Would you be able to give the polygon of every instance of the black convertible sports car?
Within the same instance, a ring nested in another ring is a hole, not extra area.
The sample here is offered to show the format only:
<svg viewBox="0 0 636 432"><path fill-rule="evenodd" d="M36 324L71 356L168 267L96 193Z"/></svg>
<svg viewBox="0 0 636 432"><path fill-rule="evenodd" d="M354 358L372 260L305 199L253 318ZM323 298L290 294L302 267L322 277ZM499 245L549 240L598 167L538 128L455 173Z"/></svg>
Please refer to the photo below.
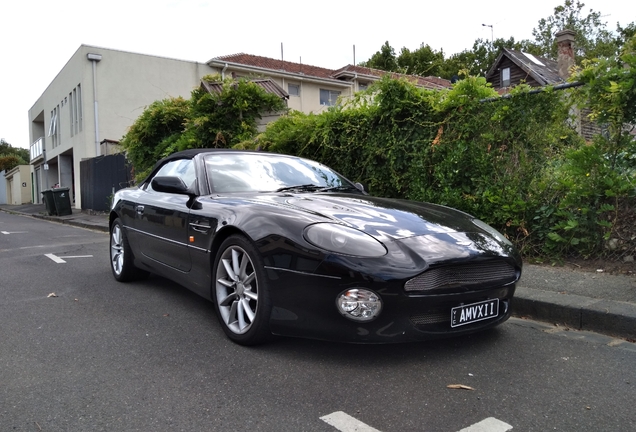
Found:
<svg viewBox="0 0 636 432"><path fill-rule="evenodd" d="M263 342L274 334L354 342L399 342L462 334L493 327L509 319L510 305L522 268L521 258L510 242L493 228L461 211L433 204L369 196L363 189L322 164L302 158L262 152L205 149L178 152L158 162L149 177L137 187L121 190L115 194L110 215L110 258L113 276L119 281L127 281L152 272L172 280L213 301L224 332L235 342L247 345Z"/></svg>

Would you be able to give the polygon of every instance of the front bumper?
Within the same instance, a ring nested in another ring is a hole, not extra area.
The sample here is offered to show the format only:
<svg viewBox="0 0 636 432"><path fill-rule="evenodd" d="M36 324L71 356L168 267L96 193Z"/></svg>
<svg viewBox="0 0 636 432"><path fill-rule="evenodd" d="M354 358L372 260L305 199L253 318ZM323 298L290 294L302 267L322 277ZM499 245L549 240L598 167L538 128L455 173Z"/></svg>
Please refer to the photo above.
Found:
<svg viewBox="0 0 636 432"><path fill-rule="evenodd" d="M470 291L432 294L406 293L403 289L403 281L386 282L377 280L357 285L342 280L269 268L267 270L273 307L270 324L273 334L357 343L389 343L425 340L466 334L497 326L510 318L510 306L515 290L515 283ZM342 316L336 308L336 298L343 291L357 286L371 289L381 296L383 303L382 313L373 321L364 323L356 322ZM495 317L458 327L451 327L451 308L495 298L499 300L499 314Z"/></svg>

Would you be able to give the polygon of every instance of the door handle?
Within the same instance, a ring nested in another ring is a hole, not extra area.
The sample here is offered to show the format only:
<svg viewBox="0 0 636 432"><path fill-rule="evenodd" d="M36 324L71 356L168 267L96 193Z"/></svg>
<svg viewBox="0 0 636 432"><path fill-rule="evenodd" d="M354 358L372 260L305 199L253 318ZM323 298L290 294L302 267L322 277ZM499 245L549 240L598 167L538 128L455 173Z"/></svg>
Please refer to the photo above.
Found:
<svg viewBox="0 0 636 432"><path fill-rule="evenodd" d="M203 224L198 221L194 221L189 224L193 230L199 232L203 233L207 233L211 228L212 227L208 224Z"/></svg>
<svg viewBox="0 0 636 432"><path fill-rule="evenodd" d="M143 205L140 205L136 206L136 211L138 215L142 215L144 211L144 207Z"/></svg>

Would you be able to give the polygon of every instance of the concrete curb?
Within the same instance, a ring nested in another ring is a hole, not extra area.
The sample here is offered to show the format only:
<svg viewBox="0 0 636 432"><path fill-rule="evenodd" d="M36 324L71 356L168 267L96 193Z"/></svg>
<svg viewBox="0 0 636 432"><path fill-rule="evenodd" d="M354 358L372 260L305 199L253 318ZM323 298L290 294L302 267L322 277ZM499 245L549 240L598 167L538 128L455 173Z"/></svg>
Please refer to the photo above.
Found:
<svg viewBox="0 0 636 432"><path fill-rule="evenodd" d="M100 223L92 223L88 221L75 219L62 219L59 217L55 217L43 215L32 215L37 218L69 225L104 232L109 232L109 228L106 221L106 224Z"/></svg>
<svg viewBox="0 0 636 432"><path fill-rule="evenodd" d="M592 331L629 340L636 340L636 305L631 303L591 298L572 294L562 294L555 292L518 287L512 302L512 312L514 316L531 318L535 320L561 324L579 330Z"/></svg>
<svg viewBox="0 0 636 432"><path fill-rule="evenodd" d="M84 228L104 232L109 232L109 228L106 223L106 225L98 223L92 223L88 221L68 219L58 219L50 217L44 216L40 216L40 218L62 223L65 224Z"/></svg>

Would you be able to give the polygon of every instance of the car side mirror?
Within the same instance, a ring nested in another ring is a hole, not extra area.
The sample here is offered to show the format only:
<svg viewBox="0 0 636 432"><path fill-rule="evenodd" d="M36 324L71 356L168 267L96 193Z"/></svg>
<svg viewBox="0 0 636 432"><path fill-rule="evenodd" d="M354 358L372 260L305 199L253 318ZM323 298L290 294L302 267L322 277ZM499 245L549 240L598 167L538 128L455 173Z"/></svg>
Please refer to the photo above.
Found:
<svg viewBox="0 0 636 432"><path fill-rule="evenodd" d="M157 176L152 179L151 184L152 189L158 192L172 193L190 195L190 191L189 189L180 177L172 176Z"/></svg>
<svg viewBox="0 0 636 432"><path fill-rule="evenodd" d="M355 182L354 185L356 188L363 192L366 192L365 188L363 184L358 182Z"/></svg>

